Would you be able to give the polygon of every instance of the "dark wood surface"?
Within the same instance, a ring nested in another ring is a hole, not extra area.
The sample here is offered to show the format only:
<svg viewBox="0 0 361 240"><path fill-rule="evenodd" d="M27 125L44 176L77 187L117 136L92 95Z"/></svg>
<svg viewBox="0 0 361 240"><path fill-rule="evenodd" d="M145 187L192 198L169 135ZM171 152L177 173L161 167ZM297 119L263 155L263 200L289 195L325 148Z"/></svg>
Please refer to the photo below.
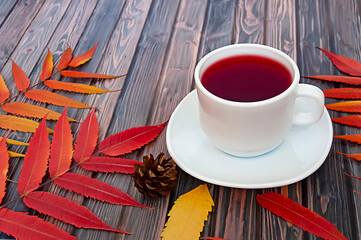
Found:
<svg viewBox="0 0 361 240"><path fill-rule="evenodd" d="M108 74L127 74L126 78L108 81L92 81L86 78L83 83L110 89L122 89L118 92L97 95L88 95L69 93L62 94L98 108L97 117L100 124L100 139L132 127L158 124L168 119L179 102L194 88L193 73L197 61L208 52L223 46L236 43L260 43L274 47L286 53L296 61L303 76L340 74L318 47L361 61L361 2L356 0L343 1L339 0L287 0L137 0L48 0L1 0L0 5L0 71L13 96L17 93L11 72L11 58L26 72L33 84L37 82L48 47L53 52L55 64L59 61L60 56L69 44L77 55L88 50L99 40L99 44L92 60L81 67L81 71ZM271 191L281 193L326 218L349 239L361 239L361 196L353 192L361 192L361 181L347 177L343 171L361 177L360 162L341 156L336 152L359 153L361 148L356 144L335 140L325 162L314 174L299 182L290 185L272 189L237 189L208 184L215 205L201 235L231 240L242 239L317 239L317 237L298 228L262 208L256 201L256 195ZM159 239L166 220L168 211L179 196L204 183L180 170L177 186L170 195L156 200L144 197L134 187L130 175L94 173L80 169L74 171L108 183L127 193L138 201L155 209L153 210L108 204L68 192L52 184L44 189L78 202L87 207L104 221L113 227L133 232L133 236L104 231L79 229L47 216L39 215L81 239L131 239L148 240ZM156 140L140 150L126 156L131 159L142 160L142 156L151 153L167 152L164 130ZM8 179L18 180L23 158L12 158ZM335 135L360 133L360 129L333 124ZM19 200L6 206L14 210L38 215ZM15 182L8 182L5 204L18 196ZM81 121L89 114L89 110L69 109L68 116ZM302 82L315 85L323 89L343 86L302 78ZM64 108L33 102L21 95L15 100L33 103L60 112ZM10 132L10 138L28 142L32 134ZM53 79L72 82L77 80L62 77L57 73ZM25 153L26 147L11 146L10 150ZM72 130L76 138L80 124L72 124ZM330 111L331 117L347 116L347 114ZM0 238L12 238L1 233ZM49 121L48 126L53 128L55 124ZM326 103L336 102L326 98Z"/></svg>

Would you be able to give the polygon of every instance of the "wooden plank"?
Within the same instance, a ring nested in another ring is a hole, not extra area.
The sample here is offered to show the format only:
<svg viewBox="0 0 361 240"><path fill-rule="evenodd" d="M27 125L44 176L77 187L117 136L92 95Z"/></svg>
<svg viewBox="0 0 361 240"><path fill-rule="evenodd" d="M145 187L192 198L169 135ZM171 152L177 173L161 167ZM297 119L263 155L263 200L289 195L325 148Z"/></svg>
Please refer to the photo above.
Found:
<svg viewBox="0 0 361 240"><path fill-rule="evenodd" d="M300 30L300 48L299 53L302 54L301 73L305 75L340 74L340 72L333 66L328 58L314 47L320 47L332 52L346 56L360 61L360 44L357 40L360 36L360 17L359 6L357 1L340 2L336 1L331 1L327 3L319 1L313 4L303 1L299 3L300 12L299 16ZM359 196L353 193L354 188L360 189L360 182L349 179L342 172L352 169L351 174L361 175L359 164L351 160L338 155L337 151L349 153L356 152L360 152L360 147L355 144L345 144L345 142L335 140L333 146L329 155L325 162L320 169L307 180L307 201L308 207L317 212L332 223L349 239L360 239L360 211ZM334 132L335 135L347 134L355 134L360 133L358 129L337 124L333 124ZM306 79L304 80L325 89L340 86L340 84L336 84ZM346 114L329 111L331 117L338 117L348 115ZM326 99L326 103L334 102L336 100L330 99ZM352 187L347 183L352 181Z"/></svg>
<svg viewBox="0 0 361 240"><path fill-rule="evenodd" d="M10 13L15 5L17 1L18 0L6 0L8 1L4 1L0 2L0 28L4 21Z"/></svg>
<svg viewBox="0 0 361 240"><path fill-rule="evenodd" d="M21 39L31 23L44 2L44 0L38 0L34 1L30 0L23 0L18 3L14 8L0 28L0 41L2 44L0 47L0 69L2 69L6 63ZM7 80L5 77L4 79L6 82Z"/></svg>

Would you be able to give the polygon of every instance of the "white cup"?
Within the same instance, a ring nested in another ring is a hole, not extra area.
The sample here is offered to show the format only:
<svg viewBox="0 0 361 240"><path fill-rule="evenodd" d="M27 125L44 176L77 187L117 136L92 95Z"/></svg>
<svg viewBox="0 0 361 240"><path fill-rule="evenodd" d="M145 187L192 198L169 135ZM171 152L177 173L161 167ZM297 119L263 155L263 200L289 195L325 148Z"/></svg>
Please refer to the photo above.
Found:
<svg viewBox="0 0 361 240"><path fill-rule="evenodd" d="M203 131L213 145L225 152L235 156L248 157L260 155L268 152L272 150L282 143L291 128L292 124L301 125L310 125L316 123L322 116L324 109L324 93L318 88L311 85L299 83L300 77L299 69L294 61L286 54L274 48L257 44L236 44L227 46L214 50L202 58L196 66L194 74L199 104L200 124ZM240 55L256 55L272 59L280 63L287 68L292 77L292 83L285 91L278 95L265 100L253 102L238 102L226 100L216 96L210 92L202 85L201 80L202 76L206 69L216 62L226 58ZM311 99L315 102L310 108L308 112L295 112L295 102L298 97L303 97Z"/></svg>

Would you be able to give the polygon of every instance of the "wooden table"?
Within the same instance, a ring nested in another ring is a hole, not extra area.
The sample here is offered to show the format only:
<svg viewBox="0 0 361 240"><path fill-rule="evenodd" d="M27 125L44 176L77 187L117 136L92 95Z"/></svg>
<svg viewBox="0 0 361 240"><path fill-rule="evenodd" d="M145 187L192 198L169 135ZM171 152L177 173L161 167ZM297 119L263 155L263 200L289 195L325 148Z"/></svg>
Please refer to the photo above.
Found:
<svg viewBox="0 0 361 240"><path fill-rule="evenodd" d="M221 0L77 0L2 0L0 4L0 70L13 96L16 92L11 72L11 58L28 74L32 83L36 83L42 68L42 62L49 48L54 55L54 61L58 62L61 54L69 44L77 55L88 50L99 40L99 44L92 60L80 68L81 71L108 74L128 74L125 79L94 81L85 78L84 83L108 89L122 89L118 92L97 95L63 94L98 108L97 117L100 124L100 139L132 127L159 124L168 119L179 102L194 88L193 73L197 61L208 52L223 46L236 43L260 43L277 48L291 56L298 64L302 75L325 75L340 74L325 55L320 52L317 47L360 61L361 39L361 2L354 0L345 1L335 0L301 1ZM332 148L325 162L315 173L303 180L294 184L273 189L237 189L208 184L215 205L201 235L229 239L316 239L317 237L302 230L283 220L261 207L256 201L256 195L271 191L281 193L324 217L349 239L361 239L361 197L352 191L361 192L361 181L347 177L344 172L361 177L361 167L359 162L337 154L337 152L354 153L361 152L358 145L335 139ZM166 220L168 211L179 196L203 183L180 170L177 187L170 195L156 200L144 197L134 187L130 176L125 174L93 173L78 168L76 172L104 181L127 193L141 203L156 208L151 210L105 203L68 192L52 184L46 190L77 201L88 208L104 221L113 227L133 232L133 236L104 231L79 229L47 216L42 217L69 232L80 239L135 239L146 240L159 239ZM167 152L164 130L156 141L126 157L139 160L148 153ZM23 158L12 158L8 178L16 181L19 177ZM360 133L360 129L333 124L335 135ZM17 197L16 183L9 182L3 204ZM69 109L67 115L82 122L88 114L88 110ZM23 205L21 200L6 206L12 210L37 214ZM341 85L306 79L300 80L325 89ZM19 132L11 132L9 138L28 142L31 135ZM9 150L25 153L26 147L12 146ZM349 114L330 111L331 117L345 116ZM75 137L79 129L79 124L71 124ZM63 108L49 105L49 109L62 112ZM21 95L16 100L34 103ZM63 80L59 73L53 79ZM0 238L10 238L3 233ZM326 98L327 103L336 101ZM64 77L64 81L73 81ZM48 123L51 128L55 123Z"/></svg>

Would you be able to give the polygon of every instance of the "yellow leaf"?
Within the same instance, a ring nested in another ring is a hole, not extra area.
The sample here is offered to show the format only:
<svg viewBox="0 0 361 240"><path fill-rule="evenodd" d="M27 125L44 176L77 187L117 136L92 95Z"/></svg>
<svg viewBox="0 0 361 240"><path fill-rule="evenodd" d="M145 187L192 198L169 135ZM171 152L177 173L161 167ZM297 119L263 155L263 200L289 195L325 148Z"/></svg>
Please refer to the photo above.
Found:
<svg viewBox="0 0 361 240"><path fill-rule="evenodd" d="M35 101L36 101L53 104L55 105L74 108L91 108L91 107L83 103L67 97L46 90L40 89L34 89L32 90L28 90L25 94L26 97Z"/></svg>
<svg viewBox="0 0 361 240"><path fill-rule="evenodd" d="M27 146L30 144L28 143L23 142L10 139L6 139L6 143L8 144L19 145ZM0 141L1 141L3 137L0 137Z"/></svg>
<svg viewBox="0 0 361 240"><path fill-rule="evenodd" d="M101 93L114 92L114 91L102 89L97 87L91 86L85 84L73 83L64 82L53 80L48 80L43 83L46 85L50 88L58 90L61 90L73 92L88 94L96 94Z"/></svg>
<svg viewBox="0 0 361 240"><path fill-rule="evenodd" d="M39 123L32 120L27 119L9 115L0 115L0 128L18 131L27 132L35 132L36 128L38 127ZM53 133L53 130L52 130L48 128L49 129L47 129L49 133Z"/></svg>
<svg viewBox="0 0 361 240"><path fill-rule="evenodd" d="M214 206L214 203L208 189L207 185L204 184L181 196L176 200L174 205L168 214L169 218L161 235L163 240L188 240L199 239L199 238L204 226L204 221L207 220L208 212L212 212L212 206Z"/></svg>
<svg viewBox="0 0 361 240"><path fill-rule="evenodd" d="M25 155L23 154L18 153L10 151L8 151L9 157L25 157Z"/></svg>
<svg viewBox="0 0 361 240"><path fill-rule="evenodd" d="M12 114L19 115L27 117L32 117L42 119L47 113L47 120L58 120L61 115L60 113L51 110L38 106L26 103L20 102L10 102L12 103L7 103L2 106L2 109L7 112ZM68 117L68 120L73 122L77 122L77 121Z"/></svg>

